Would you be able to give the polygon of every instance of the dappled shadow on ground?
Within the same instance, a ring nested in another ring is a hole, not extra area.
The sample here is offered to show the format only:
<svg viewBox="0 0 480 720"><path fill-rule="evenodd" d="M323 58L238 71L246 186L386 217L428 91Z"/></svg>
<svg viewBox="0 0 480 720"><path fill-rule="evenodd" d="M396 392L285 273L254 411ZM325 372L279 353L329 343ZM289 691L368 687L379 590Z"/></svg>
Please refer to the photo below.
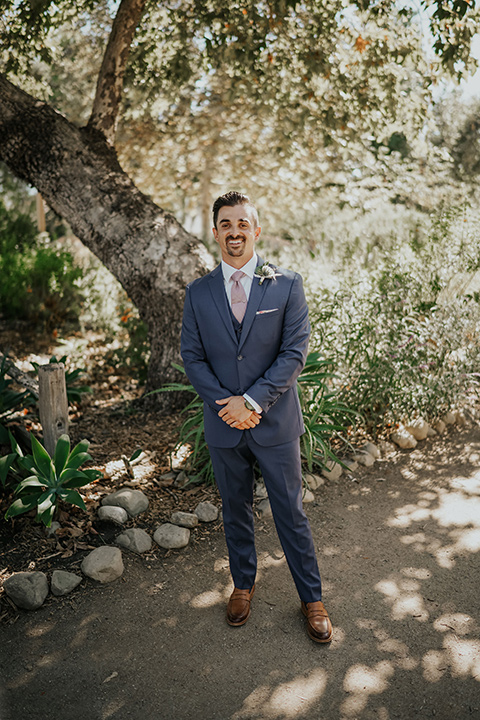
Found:
<svg viewBox="0 0 480 720"><path fill-rule="evenodd" d="M16 624L5 628L0 660L4 685L0 694L2 720L16 720L27 712L32 720L55 716L68 720L83 717L101 720L131 718L140 719L277 720L304 719L381 720L418 718L480 718L480 637L478 592L480 572L480 438L476 429L441 440L358 474L357 482L343 479L318 491L316 504L308 507L324 580L325 600L336 630L331 646L316 645L308 639L293 586L272 525L258 523L259 576L251 618L243 628L230 628L223 620L230 584L223 540L219 532L195 548L152 562L129 556L124 580L69 600L63 608L47 606L36 613L23 614Z"/></svg>

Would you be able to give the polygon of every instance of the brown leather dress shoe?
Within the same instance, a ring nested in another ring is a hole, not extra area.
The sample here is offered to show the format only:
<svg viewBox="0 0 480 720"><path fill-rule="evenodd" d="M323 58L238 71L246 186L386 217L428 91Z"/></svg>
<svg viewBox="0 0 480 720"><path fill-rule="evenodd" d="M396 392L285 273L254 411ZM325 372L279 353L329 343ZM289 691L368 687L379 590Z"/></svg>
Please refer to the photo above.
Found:
<svg viewBox="0 0 480 720"><path fill-rule="evenodd" d="M235 588L230 597L227 607L227 623L233 626L240 626L246 623L250 614L250 604L254 594L255 589L255 585L250 589L241 589Z"/></svg>
<svg viewBox="0 0 480 720"><path fill-rule="evenodd" d="M321 643L327 643L331 641L333 632L332 625L322 601L307 603L301 602L301 608L303 613L307 619L307 631L309 636L313 641Z"/></svg>

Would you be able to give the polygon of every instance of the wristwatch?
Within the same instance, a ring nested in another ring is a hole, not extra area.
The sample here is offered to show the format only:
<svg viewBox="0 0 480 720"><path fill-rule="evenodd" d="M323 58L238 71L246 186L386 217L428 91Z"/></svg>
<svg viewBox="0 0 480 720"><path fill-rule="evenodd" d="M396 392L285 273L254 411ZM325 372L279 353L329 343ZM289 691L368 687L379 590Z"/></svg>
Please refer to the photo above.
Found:
<svg viewBox="0 0 480 720"><path fill-rule="evenodd" d="M247 409L252 412L256 410L255 409L251 403L246 399L244 399L246 409Z"/></svg>

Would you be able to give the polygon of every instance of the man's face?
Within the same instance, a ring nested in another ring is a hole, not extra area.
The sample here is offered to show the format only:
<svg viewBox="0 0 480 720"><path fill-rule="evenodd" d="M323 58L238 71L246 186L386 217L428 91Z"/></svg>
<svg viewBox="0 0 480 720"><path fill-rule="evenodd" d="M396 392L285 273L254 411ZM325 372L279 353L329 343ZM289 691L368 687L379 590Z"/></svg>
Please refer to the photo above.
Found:
<svg viewBox="0 0 480 720"><path fill-rule="evenodd" d="M256 226L252 210L248 205L236 205L232 207L226 205L220 208L217 219L217 228L213 228L213 234L221 249L222 259L228 264L234 267L240 268L250 260L254 253L254 245L260 234L261 228Z"/></svg>

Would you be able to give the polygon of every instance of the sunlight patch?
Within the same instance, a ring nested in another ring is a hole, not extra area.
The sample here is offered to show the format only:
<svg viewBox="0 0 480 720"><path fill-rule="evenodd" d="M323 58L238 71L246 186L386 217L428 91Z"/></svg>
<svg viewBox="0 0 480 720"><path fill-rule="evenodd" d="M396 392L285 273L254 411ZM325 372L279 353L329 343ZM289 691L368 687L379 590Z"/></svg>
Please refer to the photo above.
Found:
<svg viewBox="0 0 480 720"><path fill-rule="evenodd" d="M392 617L396 620L401 620L409 616L422 622L428 620L429 614L424 605L423 598L419 593L415 592L419 587L418 581L411 579L403 580L398 583L392 580L385 580L381 581L375 585L375 589L384 595L387 602L391 605Z"/></svg>
<svg viewBox="0 0 480 720"><path fill-rule="evenodd" d="M470 675L480 683L480 641L461 639L453 635L449 635L445 640L444 645L447 651L453 677L464 677Z"/></svg>
<svg viewBox="0 0 480 720"><path fill-rule="evenodd" d="M366 707L370 695L377 695L386 691L389 684L389 679L394 673L394 669L393 664L387 661L379 662L374 668L363 665L354 665L347 672L343 683L345 692L350 693L351 697L347 698L342 705L341 709L344 714L351 717L355 717Z"/></svg>
<svg viewBox="0 0 480 720"><path fill-rule="evenodd" d="M210 590L202 593L193 598L190 602L190 606L197 609L209 607L219 604L224 602L224 598L222 594L217 590Z"/></svg>
<svg viewBox="0 0 480 720"><path fill-rule="evenodd" d="M440 503L438 508L432 511L431 515L441 526L446 527L453 525L464 526L471 524L477 527L480 525L480 498L461 493L456 492L445 495L440 499Z"/></svg>
<svg viewBox="0 0 480 720"><path fill-rule="evenodd" d="M450 534L456 540L454 548L457 552L466 551L473 553L480 551L480 528L474 529L469 528L464 530L455 531Z"/></svg>
<svg viewBox="0 0 480 720"><path fill-rule="evenodd" d="M445 632L452 631L457 635L465 635L475 630L477 625L469 615L462 613L448 613L436 619L433 625L436 631L447 633Z"/></svg>
<svg viewBox="0 0 480 720"><path fill-rule="evenodd" d="M406 567L401 570L402 574L408 577L415 578L419 580L424 580L429 579L432 575L431 571L426 568L422 568Z"/></svg>
<svg viewBox="0 0 480 720"><path fill-rule="evenodd" d="M241 709L232 716L232 720L267 720L281 717L286 719L300 717L309 711L314 703L323 695L327 682L327 674L325 670L317 668L305 676L299 677L274 687L264 685L254 690L245 700Z"/></svg>

